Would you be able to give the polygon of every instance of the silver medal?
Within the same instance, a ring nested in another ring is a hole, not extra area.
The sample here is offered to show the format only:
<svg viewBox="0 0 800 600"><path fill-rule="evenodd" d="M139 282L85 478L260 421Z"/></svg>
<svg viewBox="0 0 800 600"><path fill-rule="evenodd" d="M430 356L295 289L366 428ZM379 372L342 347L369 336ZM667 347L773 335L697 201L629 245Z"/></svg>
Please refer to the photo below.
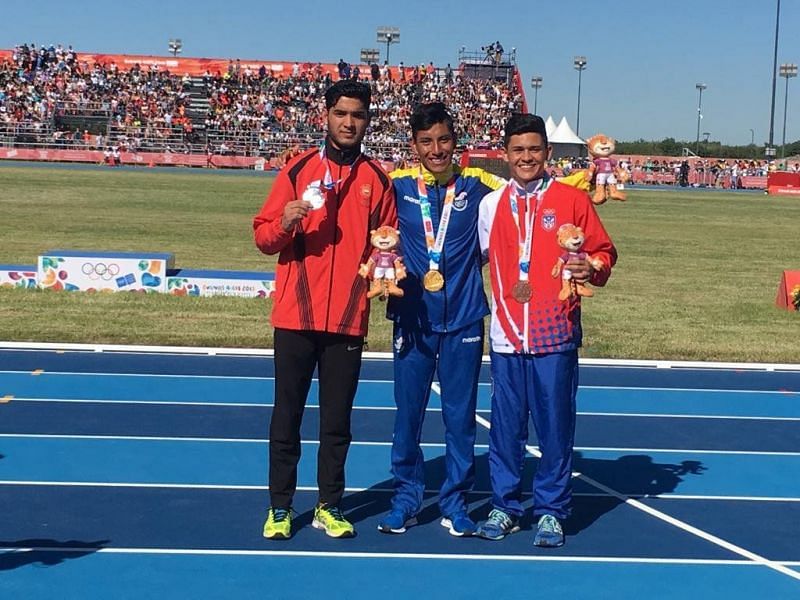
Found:
<svg viewBox="0 0 800 600"><path fill-rule="evenodd" d="M309 202L311 204L311 208L315 210L322 208L325 202L325 197L321 189L319 182L314 182L307 187L302 196L302 200Z"/></svg>

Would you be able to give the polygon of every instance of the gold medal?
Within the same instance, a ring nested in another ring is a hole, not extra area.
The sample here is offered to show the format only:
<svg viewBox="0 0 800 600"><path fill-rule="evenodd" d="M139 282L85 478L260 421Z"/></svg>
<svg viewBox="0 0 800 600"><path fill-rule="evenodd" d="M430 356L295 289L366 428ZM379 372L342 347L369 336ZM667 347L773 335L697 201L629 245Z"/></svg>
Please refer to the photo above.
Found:
<svg viewBox="0 0 800 600"><path fill-rule="evenodd" d="M441 290L444 285L444 279L441 273L436 270L429 270L424 276L423 281L423 285L426 290L430 292L436 292Z"/></svg>
<svg viewBox="0 0 800 600"><path fill-rule="evenodd" d="M513 285L512 292L512 296L514 300L522 304L529 302L532 296L532 289L529 282L520 280Z"/></svg>

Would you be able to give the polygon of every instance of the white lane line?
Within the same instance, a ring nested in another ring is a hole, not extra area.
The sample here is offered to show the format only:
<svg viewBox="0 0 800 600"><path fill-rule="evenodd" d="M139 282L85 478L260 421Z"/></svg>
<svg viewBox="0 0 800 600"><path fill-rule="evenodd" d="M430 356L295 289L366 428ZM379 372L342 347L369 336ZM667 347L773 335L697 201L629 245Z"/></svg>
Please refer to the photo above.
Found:
<svg viewBox="0 0 800 600"><path fill-rule="evenodd" d="M132 345L32 342L0 342L0 349L37 352L50 351L68 351L97 353L158 355L163 354L188 355L229 356L244 358L271 357L274 353L273 349L249 348L174 346L154 346ZM752 363L629 359L610 359L582 358L578 360L582 366L592 368L599 367L644 368L663 369L668 368L709 371L728 370L753 372L764 371L768 372L785 370L792 372L800 371L800 364L782 363ZM393 357L392 352L364 352L363 358L380 362L390 362ZM485 355L481 358L484 364L489 364L489 356Z"/></svg>
<svg viewBox="0 0 800 600"><path fill-rule="evenodd" d="M741 496L733 495L729 496L713 495L699 495L673 494L655 494L636 497L639 498L673 500L679 500L722 501L751 502L781 502L796 503L800 502L800 497L782 497L752 496ZM597 495L607 496L606 494L598 493Z"/></svg>
<svg viewBox="0 0 800 600"><path fill-rule="evenodd" d="M784 390L759 390L737 389L697 388L651 387L633 386L602 386L580 385L578 390L613 390L630 391L653 392L675 392L679 394L688 393L751 394L760 394L790 396L796 395L800 395L800 391Z"/></svg>
<svg viewBox="0 0 800 600"><path fill-rule="evenodd" d="M274 377L256 376L216 375L182 374L136 373L96 372L72 372L50 371L42 371L36 374L39 378L50 377L113 377L136 378L177 379L220 380L227 381L231 380L240 381L257 381L270 382L274 381ZM15 375L31 375L32 371L8 370L0 370L0 375L6 374ZM370 383L393 384L393 380L358 379L360 383ZM318 378L313 378L312 382L318 382Z"/></svg>
<svg viewBox="0 0 800 600"><path fill-rule="evenodd" d="M655 418L706 419L715 420L745 420L768 421L800 421L800 417L751 416L729 415L695 414L659 413L630 413L608 412L580 411L576 414L580 416L605 416L623 418L644 418L642 417Z"/></svg>
<svg viewBox="0 0 800 600"><path fill-rule="evenodd" d="M99 434L56 434L34 433L0 433L0 438L87 440L140 441L194 442L266 444L270 440L261 438L228 438L185 436L111 435ZM717 450L666 448L610 447L592 447L574 446L575 451L622 453L626 452L664 454L740 455L755 456L798 457L800 452L745 451L739 450ZM358 446L391 447L393 442L373 441L352 441L351 445ZM420 446L431 448L446 448L446 443L422 442ZM301 440L301 444L312 445L319 445L319 440ZM484 450L488 449L488 444L475 444L475 449ZM480 415L476 416L481 419Z"/></svg>
<svg viewBox="0 0 800 600"><path fill-rule="evenodd" d="M269 485L227 484L198 484L176 483L122 482L65 481L41 480L0 480L0 486L76 487L140 488L147 489L188 489L205 490L264 491L269 489ZM648 499L705 501L796 503L800 503L800 497L733 496L718 496L667 494L655 494L653 495L630 495L636 499ZM344 488L346 493L361 493L368 492L394 494L394 487L348 487ZM603 492L575 492L574 497L607 498L614 497ZM491 490L470 490L469 495L482 496L491 495ZM317 486L297 486L297 490L303 492L318 492ZM423 489L424 494L439 494L439 489ZM523 492L522 497L533 496L528 492Z"/></svg>
<svg viewBox="0 0 800 600"><path fill-rule="evenodd" d="M273 408L275 403L269 402L229 402L195 401L153 400L125 400L103 399L69 398L47 398L15 397L13 400L15 404L22 402L108 404L154 405L177 406L246 407ZM731 415L697 414L665 413L634 413L583 411L578 411L578 416L593 416L623 418L657 418L678 419L683 418L694 419L730 420L781 421L800 421L800 417L751 416ZM396 406L364 406L354 405L354 410L396 411ZM434 412L441 412L441 408L428 406L426 410ZM308 403L305 408L318 409L319 405L312 403ZM479 409L479 412L490 412L486 409Z"/></svg>
<svg viewBox="0 0 800 600"><path fill-rule="evenodd" d="M669 454L676 453L684 453L710 455L729 455L734 456L738 455L755 456L776 456L795 457L800 456L800 452L788 451L784 452L774 451L723 450L699 449L671 448L648 448L626 447L589 447L575 446L573 450L592 452L609 452L620 453L624 452Z"/></svg>
<svg viewBox="0 0 800 600"><path fill-rule="evenodd" d="M580 473L573 473L573 477L576 477L593 487L609 495L634 508L729 551L739 555L755 563L766 567L800 581L800 573L734 544L724 539L704 531L617 491L601 483L590 477ZM490 422L481 416L476 414L476 421L487 429L491 428ZM525 449L533 456L540 458L541 454L538 449L527 444ZM437 384L433 384L432 388L439 396L441 392Z"/></svg>
<svg viewBox="0 0 800 600"><path fill-rule="evenodd" d="M420 553L358 552L334 552L270 550L153 548L113 548L89 546L85 547L0 547L0 552L47 552L74 553L182 555L211 556L274 557L330 558L390 559L442 560L459 561L548 562L553 563L571 562L580 563L614 563L637 564L731 566L754 567L756 563L746 560L665 558L616 557L533 555L452 554ZM773 564L791 566L800 565L799 561Z"/></svg>
<svg viewBox="0 0 800 600"><path fill-rule="evenodd" d="M126 377L131 378L149 378L219 380L263 381L268 382L274 381L274 377L258 376L214 375L184 374L132 373L49 371L48 371L39 372L39 377L58 376ZM679 394L686 393L753 394L788 396L800 396L800 391L786 390L759 390L737 389L701 388L645 387L641 386L606 386L580 385L579 390L637 391L646 392L674 392ZM360 383L394 384L392 379L360 379ZM32 375L30 371L23 370L0 370L0 374ZM490 388L491 382L479 382L479 387ZM311 381L318 382L316 377ZM645 398L641 400L649 400Z"/></svg>
<svg viewBox="0 0 800 600"><path fill-rule="evenodd" d="M270 439L260 438L225 438L203 437L143 436L121 435L67 434L49 434L31 433L27 434L9 433L0 433L0 438L45 439L86 440L134 441L183 442L239 443L252 444L267 444ZM391 447L392 442L369 441L352 441L351 446ZM420 446L431 448L445 448L445 443L434 443L422 442ZM301 440L302 445L319 445L319 440ZM488 449L488 445L475 444L477 449Z"/></svg>
<svg viewBox="0 0 800 600"><path fill-rule="evenodd" d="M12 399L15 403L26 402L92 404L119 404L142 405L191 406L236 407L274 408L274 402L228 402L194 401L145 400L126 400L67 398L35 398L20 397ZM395 406L362 406L354 405L354 410L396 411ZM312 403L306 403L305 408L319 409L319 405ZM441 408L430 408L426 410L441 411Z"/></svg>

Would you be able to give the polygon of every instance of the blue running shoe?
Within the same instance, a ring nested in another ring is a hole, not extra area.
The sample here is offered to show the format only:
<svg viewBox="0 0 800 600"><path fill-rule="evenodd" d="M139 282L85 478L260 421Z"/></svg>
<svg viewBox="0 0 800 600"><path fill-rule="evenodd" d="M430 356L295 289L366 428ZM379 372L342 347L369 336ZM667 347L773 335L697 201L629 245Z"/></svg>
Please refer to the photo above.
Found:
<svg viewBox="0 0 800 600"><path fill-rule="evenodd" d="M444 527L448 529L450 534L457 537L467 537L476 534L477 526L469 517L465 511L462 511L450 516L442 518L440 524Z"/></svg>
<svg viewBox="0 0 800 600"><path fill-rule="evenodd" d="M518 518L503 511L495 508L490 512L487 520L482 524L478 530L477 535L488 540L500 540L512 533L519 531L520 527Z"/></svg>
<svg viewBox="0 0 800 600"><path fill-rule="evenodd" d="M378 525L378 530L384 533L402 534L406 532L407 528L417 524L417 520L414 516L408 515L403 509L394 509L385 515Z"/></svg>
<svg viewBox="0 0 800 600"><path fill-rule="evenodd" d="M540 547L561 547L564 543L564 534L560 523L553 515L544 515L538 520L537 531L534 541L534 545Z"/></svg>

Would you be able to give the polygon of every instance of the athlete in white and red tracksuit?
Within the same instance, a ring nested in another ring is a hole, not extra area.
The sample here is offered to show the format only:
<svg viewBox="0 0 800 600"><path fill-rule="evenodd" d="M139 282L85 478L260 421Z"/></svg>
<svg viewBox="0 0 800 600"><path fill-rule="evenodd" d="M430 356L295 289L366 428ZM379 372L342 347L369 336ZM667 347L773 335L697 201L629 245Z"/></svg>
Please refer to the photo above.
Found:
<svg viewBox="0 0 800 600"><path fill-rule="evenodd" d="M581 345L580 297L560 301L561 279L550 273L563 251L555 238L560 225L570 223L581 227L586 234L582 252L602 262L602 269L595 269L585 257L577 256L566 265L577 281L604 286L616 261L616 251L586 193L547 177L544 167L550 152L542 119L532 115L514 115L506 127L506 149L512 178L506 187L485 196L480 207L478 228L482 252L488 261L492 292L491 338L492 406L489 457L494 509L478 533L489 539L499 539L518 529L523 510L521 503L521 474L528 434L528 414L532 417L542 455L534 479L534 515L539 521L535 545L554 546L564 544L560 521L568 516L571 497L571 478L578 378L578 349ZM526 272L531 297L513 291ZM525 257L526 245L531 249Z"/></svg>

